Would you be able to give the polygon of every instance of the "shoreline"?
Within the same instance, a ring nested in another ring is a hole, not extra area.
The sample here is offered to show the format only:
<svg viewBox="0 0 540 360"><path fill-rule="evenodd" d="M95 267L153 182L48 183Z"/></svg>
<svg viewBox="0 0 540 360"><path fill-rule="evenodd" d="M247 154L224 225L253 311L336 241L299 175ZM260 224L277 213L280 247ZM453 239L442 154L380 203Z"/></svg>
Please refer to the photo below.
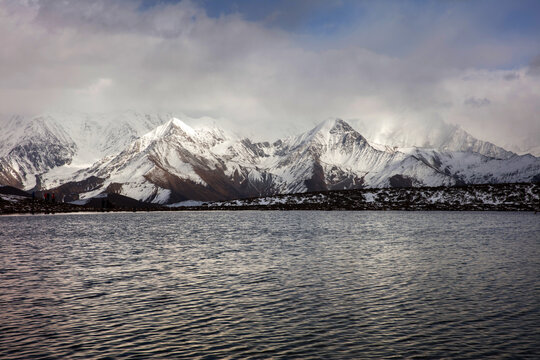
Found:
<svg viewBox="0 0 540 360"><path fill-rule="evenodd" d="M68 213L145 212L168 211L305 211L315 210L320 211L523 211L540 212L540 185L535 183L522 183L518 184L493 184L471 185L455 187L389 188L335 190L266 196L231 200L201 202L195 206L181 203L166 205L147 203L112 193L102 196L96 201L91 201L86 205L77 205L69 203L59 203L20 196L0 196L0 215L21 214L45 214Z"/></svg>
<svg viewBox="0 0 540 360"><path fill-rule="evenodd" d="M430 209L422 208L395 208L381 209L367 208L363 209L345 208L338 208L278 207L255 207L243 206L241 207L187 207L167 209L143 210L139 210L135 211L123 209L118 209L106 211L97 210L83 209L76 211L52 211L47 212L43 211L25 212L0 212L0 217L21 216L40 216L47 215L51 216L60 215L94 215L112 213L123 213L127 214L169 212L200 212L245 211L308 211L331 212L521 212L540 213L540 210L526 209L512 207L504 208L485 208L481 209L475 208L463 208L459 209L445 208L434 208Z"/></svg>

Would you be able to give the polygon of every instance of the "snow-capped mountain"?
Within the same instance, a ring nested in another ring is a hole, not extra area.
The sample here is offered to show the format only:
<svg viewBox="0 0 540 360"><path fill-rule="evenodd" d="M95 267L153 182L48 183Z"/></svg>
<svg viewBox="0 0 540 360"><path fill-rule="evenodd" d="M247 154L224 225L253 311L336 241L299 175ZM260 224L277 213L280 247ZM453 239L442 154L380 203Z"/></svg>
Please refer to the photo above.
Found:
<svg viewBox="0 0 540 360"><path fill-rule="evenodd" d="M0 144L0 183L28 189L36 186L36 175L54 168L69 164L77 151L77 146L66 131L54 121L40 117L34 118L29 121L21 117L13 117L4 127Z"/></svg>
<svg viewBox="0 0 540 360"><path fill-rule="evenodd" d="M514 144L510 145L508 145L508 149L509 148L513 151L518 154L523 155L529 154L538 157L540 157L540 145L527 145L517 146Z"/></svg>
<svg viewBox="0 0 540 360"><path fill-rule="evenodd" d="M89 198L104 192L114 192L144 201L171 203L186 200L216 200L310 191L375 187L439 186L486 183L527 182L540 180L540 159L529 155L519 156L474 138L459 128L435 149L412 147L395 147L372 144L345 121L338 119L327 120L305 133L279 140L273 143L255 143L248 139L234 136L214 127L190 127L180 119L123 112L112 121L106 115L101 118L82 116L70 118L75 120L40 117L24 122L24 126L14 126L13 136L1 144L0 183L22 185L26 188L51 189L67 199ZM37 182L29 179L36 175Z"/></svg>
<svg viewBox="0 0 540 360"><path fill-rule="evenodd" d="M126 149L116 156L97 163L93 166L77 174L74 180L83 181L93 176L104 180L102 184L91 192L85 195L90 196L100 193L104 189L147 201L164 202L187 199L181 194L194 194L199 199L207 199L229 197L233 194L237 196L241 196L227 180L224 176L225 164L209 150L216 145L224 143L226 139L221 131L210 129L203 129L195 130L179 120L173 118L130 144ZM221 188L218 183L222 184Z"/></svg>
<svg viewBox="0 0 540 360"><path fill-rule="evenodd" d="M39 188L49 188L59 184L72 173L90 166L95 162L105 157L115 155L141 136L167 120L170 116L142 114L131 111L104 114L87 114L75 113L49 114L32 117L13 116L4 126L0 136L0 183L26 189ZM43 184L41 176L46 173L49 179L55 181Z"/></svg>
<svg viewBox="0 0 540 360"><path fill-rule="evenodd" d="M508 159L517 154L506 150L489 142L480 140L475 138L465 131L460 127L454 125L448 135L442 138L439 143L436 143L433 147L445 151L472 152L478 153L490 157L498 159Z"/></svg>
<svg viewBox="0 0 540 360"><path fill-rule="evenodd" d="M410 157L400 152L393 152L381 151L371 146L364 137L343 120L334 119L323 122L310 131L299 136L288 138L274 143L272 149L268 152L269 156L264 165L269 172L281 180L280 192L287 193L333 189L340 189L385 186L389 181L385 173L396 167L408 168L402 174L408 176L420 176L419 171L428 184L434 183L447 185L451 182L423 163L416 161L408 167L405 163Z"/></svg>
<svg viewBox="0 0 540 360"><path fill-rule="evenodd" d="M363 121L356 121L355 126L371 143L388 145L400 147L415 147L431 149L436 149L444 151L475 152L489 157L501 159L508 159L516 154L492 143L480 140L474 137L457 125L444 123L436 123L433 127L427 128L418 128L419 124L412 123L400 124L393 123L389 124Z"/></svg>

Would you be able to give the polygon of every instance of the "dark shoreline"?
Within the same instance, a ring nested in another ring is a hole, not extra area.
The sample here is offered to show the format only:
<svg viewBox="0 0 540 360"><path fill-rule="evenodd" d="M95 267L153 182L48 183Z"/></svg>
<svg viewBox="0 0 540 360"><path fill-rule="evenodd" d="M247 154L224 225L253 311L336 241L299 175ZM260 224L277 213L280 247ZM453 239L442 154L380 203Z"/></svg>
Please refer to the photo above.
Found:
<svg viewBox="0 0 540 360"><path fill-rule="evenodd" d="M339 190L291 194L204 203L198 206L181 206L175 207L146 203L114 194L109 194L106 200L95 202L85 206L20 197L17 201L0 200L0 215L21 214L48 214L90 212L94 213L117 212L186 211L240 211L245 210L268 211L311 210L326 211L535 211L540 211L540 185L532 183L524 184L505 184L471 185L455 187L393 188L373 189Z"/></svg>
<svg viewBox="0 0 540 360"><path fill-rule="evenodd" d="M505 208L491 209L468 209L463 210L443 209L432 209L428 210L412 209L382 209L378 210L366 209L347 209L343 208L337 209L327 209L289 208L258 208L248 207L226 208L186 207L181 209L165 209L144 211L146 210L134 211L118 209L109 211L105 211L85 209L74 211L42 212L33 212L35 213L23 212L0 213L0 217L21 216L38 215L36 216L49 215L59 215L82 214L91 215L95 214L120 213L134 213L167 212L228 212L232 211L236 212L253 211L309 211L332 212L349 212L353 211L360 212L366 211L389 212L424 212L428 211L433 212L503 212L540 213L540 210L503 209Z"/></svg>
<svg viewBox="0 0 540 360"><path fill-rule="evenodd" d="M540 186L535 183L519 183L515 184L489 184L448 187L396 188L339 190L291 194L208 203L207 208L213 210L313 210L332 211L336 210L377 211L397 210L402 211L540 211Z"/></svg>

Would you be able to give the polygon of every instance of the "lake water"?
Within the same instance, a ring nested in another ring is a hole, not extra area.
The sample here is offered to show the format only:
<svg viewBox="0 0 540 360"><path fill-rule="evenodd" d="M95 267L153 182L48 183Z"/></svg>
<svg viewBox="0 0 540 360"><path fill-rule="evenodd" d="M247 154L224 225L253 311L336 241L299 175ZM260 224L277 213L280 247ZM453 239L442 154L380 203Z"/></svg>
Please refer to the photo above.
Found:
<svg viewBox="0 0 540 360"><path fill-rule="evenodd" d="M329 359L413 357L434 358L540 358L540 214L499 212L253 212L176 212L80 214L0 217L0 358L82 358L241 358L316 358Z"/></svg>

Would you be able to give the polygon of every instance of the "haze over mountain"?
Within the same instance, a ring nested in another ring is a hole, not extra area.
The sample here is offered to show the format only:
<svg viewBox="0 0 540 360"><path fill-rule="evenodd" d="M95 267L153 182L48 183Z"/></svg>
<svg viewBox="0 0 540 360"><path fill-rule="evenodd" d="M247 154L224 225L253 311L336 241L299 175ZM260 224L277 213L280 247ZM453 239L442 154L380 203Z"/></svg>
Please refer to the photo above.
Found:
<svg viewBox="0 0 540 360"><path fill-rule="evenodd" d="M387 139L372 138L371 132L348 120L358 119L382 134L394 129L388 137L401 146L437 146L459 126L474 137L522 153L540 147L540 36L540 4L537 0L447 1L430 0L374 1L339 0L329 1L278 0L274 1L138 0L31 0L0 0L0 127L15 114L30 116L54 112L110 112L133 109L149 113L170 113L213 117L220 128L233 130L256 141L274 140L302 132L326 118L338 117L346 120L370 141L385 143ZM407 137L396 136L405 131Z"/></svg>
<svg viewBox="0 0 540 360"><path fill-rule="evenodd" d="M61 114L32 117L14 117L0 138L0 184L16 186L30 190L51 190L66 200L90 198L104 192L119 193L139 200L166 203L188 200L217 200L283 193L373 187L434 186L447 185L538 181L540 173L540 159L530 155L519 156L494 145L477 139L457 127L452 138L447 138L435 147L398 147L392 143L380 144L371 143L344 120L330 119L301 134L284 138L271 143L254 141L208 125L191 127L183 121L170 115L153 115L128 111L108 114Z"/></svg>

